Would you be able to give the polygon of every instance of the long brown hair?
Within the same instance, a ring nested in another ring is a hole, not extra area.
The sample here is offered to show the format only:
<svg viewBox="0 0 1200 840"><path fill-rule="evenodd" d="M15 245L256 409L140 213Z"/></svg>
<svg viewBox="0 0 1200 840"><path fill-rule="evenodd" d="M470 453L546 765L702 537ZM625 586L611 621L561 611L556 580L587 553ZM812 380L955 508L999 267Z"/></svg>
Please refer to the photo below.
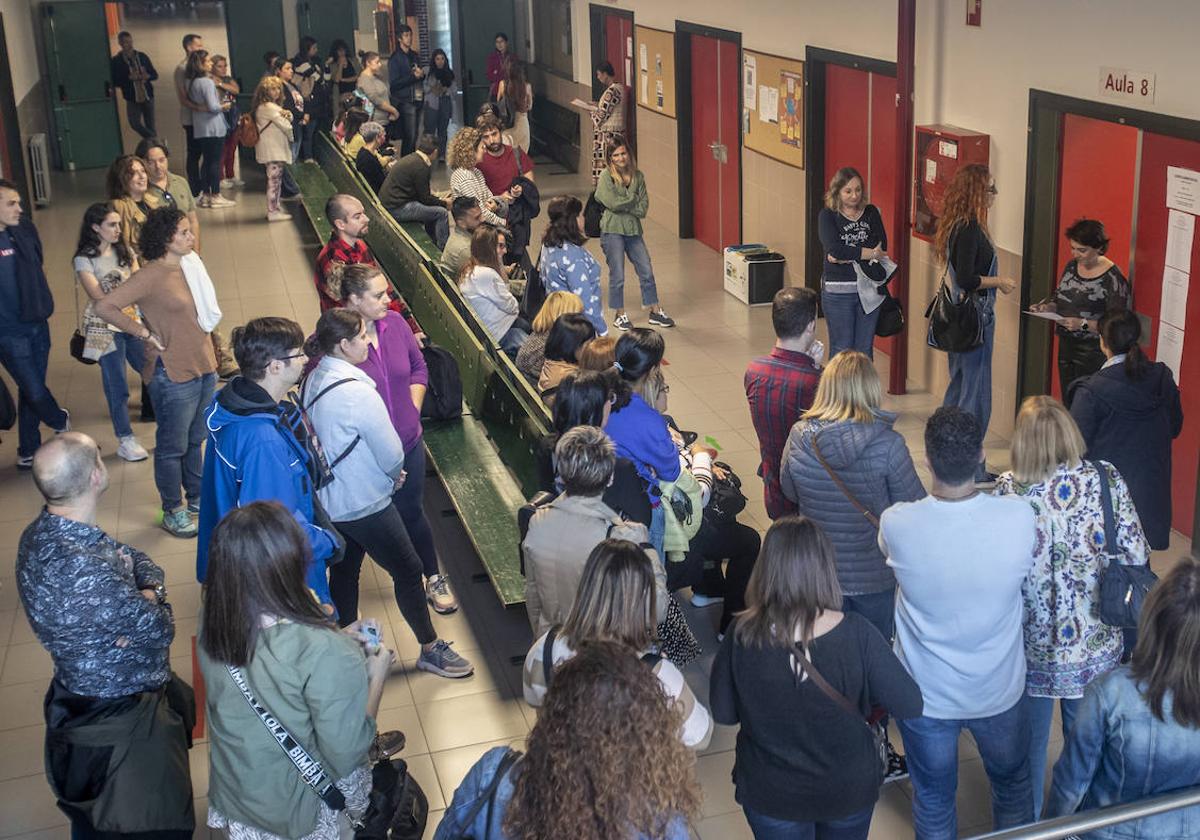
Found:
<svg viewBox="0 0 1200 840"><path fill-rule="evenodd" d="M842 596L837 577L834 550L828 538L817 524L807 517L790 515L776 520L765 535L759 555L748 583L745 598L747 609L739 615L735 631L737 641L744 646L766 647L771 646L791 647L797 629L804 644L811 640L815 621L826 610L841 610Z"/></svg>
<svg viewBox="0 0 1200 840"><path fill-rule="evenodd" d="M136 155L122 155L114 160L106 175L106 188L110 200L124 199L129 197L129 185L133 176L134 166L140 166L148 176L148 169L144 161ZM152 207L157 205L151 203Z"/></svg>
<svg viewBox="0 0 1200 840"><path fill-rule="evenodd" d="M307 539L293 515L279 503L258 501L231 510L216 526L211 536L204 589L199 644L212 659L227 665L244 666L252 660L263 617L267 616L316 627L334 628L306 585L306 573L312 558Z"/></svg>
<svg viewBox="0 0 1200 840"><path fill-rule="evenodd" d="M841 208L840 191L851 181L857 177L862 187L862 206L865 206L867 202L865 181L857 169L853 167L842 167L832 176L829 187L824 196L825 206L835 212L840 212Z"/></svg>
<svg viewBox="0 0 1200 840"><path fill-rule="evenodd" d="M632 151L623 138L617 138L608 144L605 150L605 163L614 182L624 185L631 183L637 172L637 165ZM613 155L622 147L626 151L628 162L626 171L620 170L613 161ZM628 181L624 178L627 173Z"/></svg>
<svg viewBox="0 0 1200 840"><path fill-rule="evenodd" d="M968 164L957 171L947 187L944 197L944 209L938 220L933 246L936 258L944 265L947 259L949 241L956 231L970 222L976 222L990 239L987 223L988 200L992 179L989 168L982 164Z"/></svg>
<svg viewBox="0 0 1200 840"><path fill-rule="evenodd" d="M498 252L498 245L500 233L492 225L481 225L473 232L470 249L470 258L464 266L459 278L460 285L465 283L477 267L491 268L503 277L504 270L501 264Z"/></svg>
<svg viewBox="0 0 1200 840"><path fill-rule="evenodd" d="M510 54L505 63L505 90L504 97L515 111L520 112L528 111L530 106L524 64L521 60Z"/></svg>
<svg viewBox="0 0 1200 840"><path fill-rule="evenodd" d="M651 560L639 546L627 540L607 539L598 544L587 558L573 605L564 622L561 635L571 648L576 649L588 641L607 641L621 644L641 654L655 638L656 592Z"/></svg>
<svg viewBox="0 0 1200 840"><path fill-rule="evenodd" d="M1186 557L1151 591L1143 605L1138 626L1138 640L1132 656L1131 675L1137 681L1143 697L1155 716L1165 722L1165 699L1170 695L1172 717L1182 726L1200 728L1200 563Z"/></svg>
<svg viewBox="0 0 1200 840"><path fill-rule="evenodd" d="M674 819L693 819L700 810L700 790L694 773L694 755L678 739L682 714L667 698L656 675L623 646L607 642L583 643L575 656L559 666L541 714L530 735L527 752L517 770L513 793L502 824L505 835L513 840L541 840L548 837L575 840L605 840L632 836L663 837Z"/></svg>

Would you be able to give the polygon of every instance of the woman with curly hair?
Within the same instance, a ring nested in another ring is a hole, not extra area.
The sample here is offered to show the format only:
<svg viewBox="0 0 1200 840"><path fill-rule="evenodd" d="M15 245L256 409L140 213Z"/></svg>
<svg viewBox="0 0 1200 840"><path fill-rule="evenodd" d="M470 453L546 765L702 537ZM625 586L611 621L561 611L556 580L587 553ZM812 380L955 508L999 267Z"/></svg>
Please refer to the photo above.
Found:
<svg viewBox="0 0 1200 840"><path fill-rule="evenodd" d="M655 674L620 644L596 641L581 645L579 652L555 671L554 686L528 739L528 750L523 756L503 746L490 750L475 764L457 790L435 834L435 840L447 840L461 836L489 837L493 840L538 840L549 837L576 840L631 840L645 838L684 840L689 836L688 820L699 815L701 795L690 750L677 738L682 716L668 701Z"/></svg>
<svg viewBox="0 0 1200 840"><path fill-rule="evenodd" d="M482 149L481 144L482 136L478 129L467 125L456 132L450 143L448 161L451 170L450 185L452 197L469 196L477 199L482 211L482 221L495 226L504 227L508 203L512 201L512 196L508 194L494 195L488 187L484 176L477 166Z"/></svg>
<svg viewBox="0 0 1200 840"><path fill-rule="evenodd" d="M998 192L988 167L981 164L970 164L959 170L948 185L944 198L944 211L938 221L933 247L936 258L946 268L949 285L955 296L970 296L978 308L984 327L984 337L981 345L965 352L947 354L950 378L943 402L944 406L957 406L975 417L985 438L991 414L991 363L995 329L994 310L997 290L1007 295L1018 287L1017 279L1000 276L996 252L987 224L987 214ZM985 461L981 461L975 479L980 482L994 481L996 476L987 470Z"/></svg>
<svg viewBox="0 0 1200 840"><path fill-rule="evenodd" d="M841 840L865 840L884 774L878 748L865 719L879 706L901 719L920 716L923 706L921 691L882 636L865 617L843 610L832 545L815 522L805 517L786 516L775 521L765 538L746 591L746 607L725 637L712 667L710 705L716 722L740 726L733 775L736 796L756 837L835 837ZM824 687L823 682L857 710L853 714Z"/></svg>

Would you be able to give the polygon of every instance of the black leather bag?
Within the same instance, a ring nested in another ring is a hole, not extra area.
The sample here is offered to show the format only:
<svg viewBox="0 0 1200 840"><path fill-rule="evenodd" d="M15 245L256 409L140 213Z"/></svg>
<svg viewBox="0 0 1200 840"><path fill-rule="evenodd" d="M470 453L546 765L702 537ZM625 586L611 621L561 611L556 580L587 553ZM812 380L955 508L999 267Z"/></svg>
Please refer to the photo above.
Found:
<svg viewBox="0 0 1200 840"><path fill-rule="evenodd" d="M894 336L902 332L905 326L905 320L902 306L900 300L889 293L885 284L882 288L885 296L879 307L880 311L875 332L878 337L889 337Z"/></svg>
<svg viewBox="0 0 1200 840"><path fill-rule="evenodd" d="M1089 461L1100 477L1105 532L1104 547L1108 562L1106 569L1101 573L1099 614L1102 622L1111 626L1128 629L1137 627L1142 605L1150 591L1159 580L1148 564L1129 565L1122 562L1123 555L1118 547L1114 513L1106 468L1098 461Z"/></svg>
<svg viewBox="0 0 1200 840"><path fill-rule="evenodd" d="M984 341L984 323L974 294L965 294L960 301L945 280L947 275L943 275L938 291L927 307L925 316L928 320L927 344L932 348L946 352L964 353L981 346Z"/></svg>
<svg viewBox="0 0 1200 840"><path fill-rule="evenodd" d="M712 466L719 467L727 473L727 478L719 479L714 473L709 504L704 508L704 514L712 518L719 523L729 523L735 521L737 515L745 509L748 500L742 491L742 481L728 464L717 461Z"/></svg>
<svg viewBox="0 0 1200 840"><path fill-rule="evenodd" d="M596 198L594 190L589 195L583 211L584 225L584 232L587 237L595 239L601 237L601 220L605 208Z"/></svg>
<svg viewBox="0 0 1200 840"><path fill-rule="evenodd" d="M417 782L408 771L406 762L402 759L391 759L378 762L372 770L372 786L366 811L360 820L361 827L356 827L355 840L419 840L424 836L429 810L427 797Z"/></svg>

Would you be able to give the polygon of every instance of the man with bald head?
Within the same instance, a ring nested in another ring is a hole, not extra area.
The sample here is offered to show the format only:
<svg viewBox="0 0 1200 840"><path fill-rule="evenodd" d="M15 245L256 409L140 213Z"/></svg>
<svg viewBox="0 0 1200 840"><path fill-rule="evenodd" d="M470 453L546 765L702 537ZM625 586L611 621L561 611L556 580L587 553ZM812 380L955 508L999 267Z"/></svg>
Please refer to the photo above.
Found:
<svg viewBox="0 0 1200 840"><path fill-rule="evenodd" d="M191 837L194 820L186 751L195 709L190 689L171 676L169 653L175 630L162 570L143 553L110 537L97 524L97 509L110 481L95 440L80 432L66 432L41 445L32 459L33 478L46 503L39 517L25 529L19 541L16 570L18 592L33 631L54 660L54 675L45 703L47 730L47 769L60 806L82 837L98 832L132 833L152 831ZM124 761L110 765L105 750L129 749Z"/></svg>
<svg viewBox="0 0 1200 840"><path fill-rule="evenodd" d="M342 302L330 296L327 289L326 279L329 268L332 263L377 265L364 238L369 228L370 221L360 200L348 194L335 194L328 199L325 208L325 214L334 230L331 239L317 255L315 283L322 312L342 306ZM410 309L400 296L395 293L388 307L402 316L414 334L421 338L424 334Z"/></svg>

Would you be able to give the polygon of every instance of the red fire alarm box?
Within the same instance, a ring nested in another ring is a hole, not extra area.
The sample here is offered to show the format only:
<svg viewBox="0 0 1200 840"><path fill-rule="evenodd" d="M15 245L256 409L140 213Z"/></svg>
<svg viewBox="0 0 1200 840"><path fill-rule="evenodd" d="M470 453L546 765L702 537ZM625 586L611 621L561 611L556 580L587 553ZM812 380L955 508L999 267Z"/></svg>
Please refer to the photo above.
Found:
<svg viewBox="0 0 1200 840"><path fill-rule="evenodd" d="M915 192L913 206L913 234L923 239L932 241L943 206L944 192L956 172L963 166L974 163L989 165L990 135L946 125L923 125L915 128Z"/></svg>

